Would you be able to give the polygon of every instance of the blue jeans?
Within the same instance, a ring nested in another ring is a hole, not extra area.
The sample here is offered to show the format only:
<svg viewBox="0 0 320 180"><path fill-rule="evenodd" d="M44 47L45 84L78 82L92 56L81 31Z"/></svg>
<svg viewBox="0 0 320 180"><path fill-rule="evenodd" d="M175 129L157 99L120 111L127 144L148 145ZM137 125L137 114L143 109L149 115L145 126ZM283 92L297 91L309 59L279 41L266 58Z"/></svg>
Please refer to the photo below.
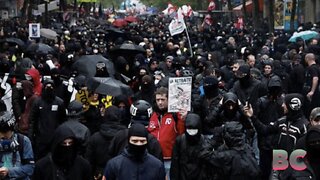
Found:
<svg viewBox="0 0 320 180"><path fill-rule="evenodd" d="M170 180L170 174L171 160L164 160L164 166L166 175L166 179L169 180Z"/></svg>

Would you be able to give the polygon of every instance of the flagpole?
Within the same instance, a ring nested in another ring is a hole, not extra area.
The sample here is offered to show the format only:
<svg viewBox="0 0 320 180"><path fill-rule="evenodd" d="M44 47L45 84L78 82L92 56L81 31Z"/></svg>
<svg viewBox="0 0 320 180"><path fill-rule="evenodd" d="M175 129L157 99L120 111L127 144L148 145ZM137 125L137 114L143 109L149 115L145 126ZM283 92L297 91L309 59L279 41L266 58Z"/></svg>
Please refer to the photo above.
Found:
<svg viewBox="0 0 320 180"><path fill-rule="evenodd" d="M184 25L186 32L188 42L191 56L191 59L193 57L193 53L191 44L188 32L185 22Z"/></svg>

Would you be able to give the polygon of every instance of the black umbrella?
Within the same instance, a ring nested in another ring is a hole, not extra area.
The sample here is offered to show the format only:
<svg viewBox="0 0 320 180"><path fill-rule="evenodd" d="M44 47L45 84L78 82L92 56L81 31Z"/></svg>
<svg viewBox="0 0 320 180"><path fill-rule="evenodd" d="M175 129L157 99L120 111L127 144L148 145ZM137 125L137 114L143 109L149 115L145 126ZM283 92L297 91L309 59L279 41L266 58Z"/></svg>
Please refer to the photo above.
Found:
<svg viewBox="0 0 320 180"><path fill-rule="evenodd" d="M110 77L113 77L115 73L114 68L113 62L105 58L101 55L82 55L72 66L72 68L78 72L80 74L82 74L86 76L87 77L91 77L95 76L96 72L96 64L99 62L104 62L106 65L106 67Z"/></svg>
<svg viewBox="0 0 320 180"><path fill-rule="evenodd" d="M25 42L18 38L14 38L13 37L9 38L6 38L0 41L2 42L6 42L10 44L17 45L21 47L25 47Z"/></svg>
<svg viewBox="0 0 320 180"><path fill-rule="evenodd" d="M118 46L114 47L116 48L111 49L111 52L115 52L123 54L134 54L145 53L145 49L141 46L131 43L123 43L122 45Z"/></svg>
<svg viewBox="0 0 320 180"><path fill-rule="evenodd" d="M54 49L50 46L46 44L40 43L36 43L38 44L32 44L27 47L27 52L31 53L32 54L44 54L53 53L54 51Z"/></svg>
<svg viewBox="0 0 320 180"><path fill-rule="evenodd" d="M131 96L133 93L132 89L127 85L118 80L115 79L111 77L102 78L98 77L93 77L88 79L87 84L88 89L93 91L99 94L106 95L116 96L124 94L123 95Z"/></svg>

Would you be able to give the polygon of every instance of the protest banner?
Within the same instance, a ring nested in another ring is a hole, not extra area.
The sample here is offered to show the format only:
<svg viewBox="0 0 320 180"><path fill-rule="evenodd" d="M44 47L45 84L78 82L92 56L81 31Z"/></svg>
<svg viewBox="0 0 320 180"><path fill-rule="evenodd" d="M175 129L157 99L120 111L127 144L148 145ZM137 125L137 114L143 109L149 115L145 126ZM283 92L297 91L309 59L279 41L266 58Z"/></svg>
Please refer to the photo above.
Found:
<svg viewBox="0 0 320 180"><path fill-rule="evenodd" d="M191 109L191 102L192 78L190 77L178 77L176 78L169 78L169 87L168 106L168 112L178 112L182 110L185 110L190 111Z"/></svg>

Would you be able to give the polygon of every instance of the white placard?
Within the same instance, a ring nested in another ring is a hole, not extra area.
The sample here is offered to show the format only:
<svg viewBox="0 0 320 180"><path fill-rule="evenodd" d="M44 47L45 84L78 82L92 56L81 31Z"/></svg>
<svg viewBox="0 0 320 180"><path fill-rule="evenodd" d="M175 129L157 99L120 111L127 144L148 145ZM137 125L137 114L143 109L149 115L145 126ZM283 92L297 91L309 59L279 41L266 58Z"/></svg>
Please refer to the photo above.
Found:
<svg viewBox="0 0 320 180"><path fill-rule="evenodd" d="M29 37L32 38L40 38L40 23L30 23L29 26Z"/></svg>
<svg viewBox="0 0 320 180"><path fill-rule="evenodd" d="M191 98L192 82L192 78L190 77L179 77L175 78L169 78L169 87L168 108L168 112L178 112L182 110L185 110L190 111L191 109Z"/></svg>

